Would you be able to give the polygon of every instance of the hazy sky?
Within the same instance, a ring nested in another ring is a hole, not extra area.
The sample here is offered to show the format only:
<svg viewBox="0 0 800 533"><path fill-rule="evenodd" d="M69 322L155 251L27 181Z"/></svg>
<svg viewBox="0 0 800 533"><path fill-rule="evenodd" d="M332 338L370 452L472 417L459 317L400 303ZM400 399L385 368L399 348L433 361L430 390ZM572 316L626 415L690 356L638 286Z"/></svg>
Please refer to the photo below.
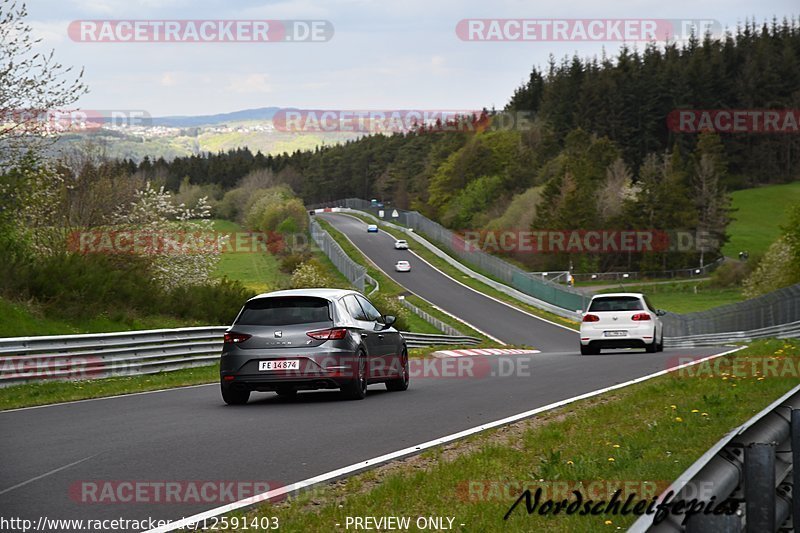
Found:
<svg viewBox="0 0 800 533"><path fill-rule="evenodd" d="M621 42L467 42L458 38L455 25L462 19L713 19L730 28L748 18L761 20L800 14L796 0L713 0L627 1L611 3L591 1L445 0L208 1L184 0L34 0L28 2L29 20L45 48L55 49L57 59L64 64L83 67L90 91L79 103L85 109L141 109L154 116L177 114L195 115L269 106L329 109L468 109L504 105L515 88L526 80L533 65L545 66L551 53L557 58L577 52L581 56L616 54ZM191 19L195 20L310 19L331 21L336 33L329 42L279 43L110 43L74 42L67 33L71 21L92 19L159 20Z"/></svg>

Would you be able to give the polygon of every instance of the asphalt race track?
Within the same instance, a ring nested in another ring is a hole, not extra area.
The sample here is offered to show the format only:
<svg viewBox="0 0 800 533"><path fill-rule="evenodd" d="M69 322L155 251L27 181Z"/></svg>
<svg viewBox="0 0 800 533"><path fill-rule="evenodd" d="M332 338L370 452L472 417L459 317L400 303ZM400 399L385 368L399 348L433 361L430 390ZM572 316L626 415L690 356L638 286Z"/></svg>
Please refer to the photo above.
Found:
<svg viewBox="0 0 800 533"><path fill-rule="evenodd" d="M37 520L41 515L50 518L144 519L149 517L176 520L226 503L230 500L174 503L86 503L85 487L118 486L123 482L245 482L237 487L246 491L253 482L267 482L274 488L504 417L672 367L678 356L700 356L725 351L723 347L648 354L641 351L604 352L597 356L580 356L577 351L577 334L532 317L461 287L411 256L412 273L396 275L391 268L398 256L409 253L393 250L391 238L382 233L367 235L362 223L346 216L326 216L377 264L407 288L508 343L525 343L544 351L540 354L475 358L472 373L413 376L407 392L388 393L382 385L372 386L366 401L340 401L336 392L308 392L286 401L271 393L253 394L247 406L231 407L222 404L217 384L0 413L0 504L5 516Z"/></svg>

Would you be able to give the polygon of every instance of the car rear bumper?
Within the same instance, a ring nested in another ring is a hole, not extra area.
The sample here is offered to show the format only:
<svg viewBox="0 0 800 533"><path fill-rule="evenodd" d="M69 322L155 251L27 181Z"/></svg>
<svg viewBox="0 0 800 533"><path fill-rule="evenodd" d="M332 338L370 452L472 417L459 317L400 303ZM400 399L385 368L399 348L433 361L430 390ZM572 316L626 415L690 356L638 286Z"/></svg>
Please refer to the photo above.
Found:
<svg viewBox="0 0 800 533"><path fill-rule="evenodd" d="M648 325L650 326L609 328L605 329L596 328L581 328L580 333L580 341L582 345L586 346L590 345L598 347L642 347L653 342L654 336L654 325ZM606 336L605 331L625 331L627 335L618 337L612 337Z"/></svg>
<svg viewBox="0 0 800 533"><path fill-rule="evenodd" d="M267 349L233 349L223 353L220 359L220 380L235 388L260 391L269 391L287 388L310 389L339 388L355 379L357 366L357 348L354 346L345 348L325 347L271 350ZM264 361L276 361L298 361L298 368L290 370L259 370L259 362Z"/></svg>

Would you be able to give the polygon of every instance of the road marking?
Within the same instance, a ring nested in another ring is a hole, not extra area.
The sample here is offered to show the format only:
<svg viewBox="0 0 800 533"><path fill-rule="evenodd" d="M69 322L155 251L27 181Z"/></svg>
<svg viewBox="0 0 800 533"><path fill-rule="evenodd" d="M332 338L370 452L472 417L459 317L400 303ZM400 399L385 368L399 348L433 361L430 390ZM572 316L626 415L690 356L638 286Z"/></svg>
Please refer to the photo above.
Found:
<svg viewBox="0 0 800 533"><path fill-rule="evenodd" d="M0 411L0 415L7 413L26 410L37 409L88 402L114 399L135 396L166 392L177 391L187 389L217 385L217 382L204 384L190 385L149 391L135 392L110 396L69 401L33 406L10 409Z"/></svg>
<svg viewBox="0 0 800 533"><path fill-rule="evenodd" d="M262 502L270 500L308 488L314 485L344 477L403 457L417 454L427 449L465 438L474 434L522 420L547 411L618 389L642 382L684 368L739 351L747 346L740 346L733 349L706 357L668 369L583 394L487 423L436 439L360 462L303 480L185 518L151 530L145 533L164 533L177 530L213 517Z"/></svg>
<svg viewBox="0 0 800 533"><path fill-rule="evenodd" d="M56 473L81 463L99 455L100 454L95 454L55 469L35 477L3 490L0 490L0 495L4 494L33 482L39 480Z"/></svg>
<svg viewBox="0 0 800 533"><path fill-rule="evenodd" d="M534 354L542 353L540 350L530 349L457 349L455 350L440 350L432 353L433 356L438 358L449 357L459 357L477 355L487 356L492 355L511 355Z"/></svg>

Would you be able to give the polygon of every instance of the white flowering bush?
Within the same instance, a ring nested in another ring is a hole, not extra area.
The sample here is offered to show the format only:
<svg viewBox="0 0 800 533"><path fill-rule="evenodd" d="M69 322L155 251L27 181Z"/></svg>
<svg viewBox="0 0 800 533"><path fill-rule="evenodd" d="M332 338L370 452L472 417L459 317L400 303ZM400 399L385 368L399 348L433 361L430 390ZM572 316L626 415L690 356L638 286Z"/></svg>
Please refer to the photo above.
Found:
<svg viewBox="0 0 800 533"><path fill-rule="evenodd" d="M220 254L226 243L215 236L210 218L211 208L205 197L200 198L195 207L189 208L182 204L175 204L171 193L162 188L156 190L149 183L136 193L134 201L118 209L115 218L115 232L122 229L131 231L147 246L137 252L149 258L155 279L167 289L183 286L206 284L212 280L211 276L219 260Z"/></svg>
<svg viewBox="0 0 800 533"><path fill-rule="evenodd" d="M792 251L784 235L772 244L757 267L744 282L744 295L748 298L756 297L792 284L796 282L793 277Z"/></svg>
<svg viewBox="0 0 800 533"><path fill-rule="evenodd" d="M294 289L301 288L319 288L332 286L332 280L328 277L320 266L314 261L307 261L302 263L296 268L292 274L290 282L290 287Z"/></svg>

